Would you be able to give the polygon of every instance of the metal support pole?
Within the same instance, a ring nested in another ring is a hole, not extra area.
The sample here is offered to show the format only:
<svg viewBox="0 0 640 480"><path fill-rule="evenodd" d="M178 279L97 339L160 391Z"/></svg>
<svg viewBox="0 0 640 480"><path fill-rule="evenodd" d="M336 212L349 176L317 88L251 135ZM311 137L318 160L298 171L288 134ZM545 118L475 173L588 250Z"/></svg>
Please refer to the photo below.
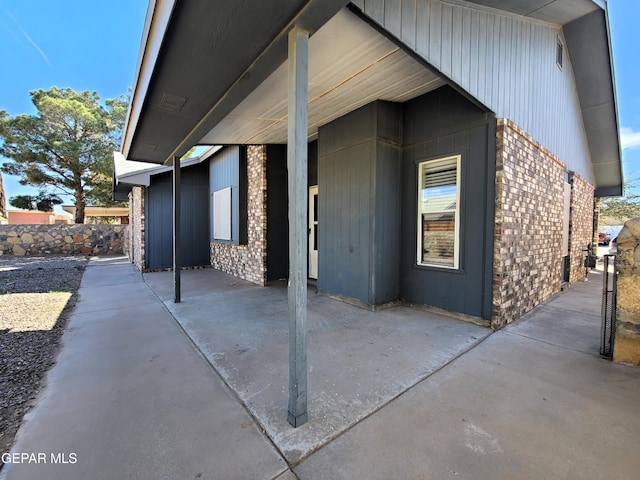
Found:
<svg viewBox="0 0 640 480"><path fill-rule="evenodd" d="M173 266L174 288L174 303L181 303L181 288L180 281L181 263L180 252L181 246L180 223L181 196L180 173L180 157L174 157L173 160Z"/></svg>
<svg viewBox="0 0 640 480"><path fill-rule="evenodd" d="M307 261L308 253L307 224L308 190L307 128L308 124L308 43L309 33L295 26L288 36L288 154L287 158L289 207L289 257L290 265L288 291L289 313L289 392L288 421L292 426L297 427L307 422L307 359L306 342L307 320Z"/></svg>

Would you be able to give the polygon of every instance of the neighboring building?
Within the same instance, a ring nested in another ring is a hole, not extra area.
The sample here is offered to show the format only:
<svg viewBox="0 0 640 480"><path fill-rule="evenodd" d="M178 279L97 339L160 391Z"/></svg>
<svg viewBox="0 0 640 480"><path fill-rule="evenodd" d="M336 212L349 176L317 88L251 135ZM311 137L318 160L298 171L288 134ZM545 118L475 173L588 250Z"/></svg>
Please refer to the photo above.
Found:
<svg viewBox="0 0 640 480"><path fill-rule="evenodd" d="M593 241L594 197L621 195L622 173L606 3L589 0L522 1L482 0L358 0L351 3L336 0L242 3L174 0L150 5L138 73L121 151L128 160L162 164L198 145L228 145L208 160L208 222L211 266L260 284L287 276L287 94L299 95L287 82L287 37L293 24L309 31L308 112L309 273L322 292L373 308L398 300L440 308L489 322L499 329L585 275L584 250ZM134 189L132 205L143 205L154 186L151 181L144 192ZM157 217L171 226L168 200ZM143 245L150 245L152 234L145 226ZM223 17L228 28L215 28Z"/></svg>
<svg viewBox="0 0 640 480"><path fill-rule="evenodd" d="M66 215L62 214L58 214L51 212L16 210L10 210L8 213L8 224L66 224L73 223L72 219Z"/></svg>
<svg viewBox="0 0 640 480"><path fill-rule="evenodd" d="M84 224L129 224L129 211L128 207L111 207L89 206L85 206L85 211ZM66 212L70 213L75 220L76 207L72 205L63 205L61 208Z"/></svg>

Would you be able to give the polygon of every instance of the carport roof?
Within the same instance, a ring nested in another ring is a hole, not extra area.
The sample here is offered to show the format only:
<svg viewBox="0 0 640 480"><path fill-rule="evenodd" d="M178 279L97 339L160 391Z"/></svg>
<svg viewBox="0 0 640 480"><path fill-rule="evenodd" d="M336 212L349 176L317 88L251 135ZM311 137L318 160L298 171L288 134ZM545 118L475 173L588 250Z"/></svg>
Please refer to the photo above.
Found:
<svg viewBox="0 0 640 480"><path fill-rule="evenodd" d="M195 144L222 140L226 143L282 142L282 135L248 135L234 128L231 113L275 71L285 62L287 54L287 33L293 24L306 28L312 36L341 10L348 2L344 0L273 0L262 2L231 2L196 0L150 0L132 100L121 150L127 159L160 164L169 162L175 156L181 156ZM568 50L570 54L596 181L596 194L602 196L621 195L622 175L613 71L605 2L596 0L448 0L453 3L472 3L476 5L563 26ZM441 74L424 67L425 76L412 87L423 92L448 82ZM267 126L287 120L278 112L265 112L264 119L256 109L251 118ZM403 68L411 69L411 64L403 56L409 57L400 49L394 60L407 62ZM210 132L222 129L227 124L226 134L217 136ZM377 32L373 42L382 38L392 43ZM363 4L365 0L354 0L356 7ZM349 67L354 62L344 62L343 68ZM348 75L345 71L335 77Z"/></svg>

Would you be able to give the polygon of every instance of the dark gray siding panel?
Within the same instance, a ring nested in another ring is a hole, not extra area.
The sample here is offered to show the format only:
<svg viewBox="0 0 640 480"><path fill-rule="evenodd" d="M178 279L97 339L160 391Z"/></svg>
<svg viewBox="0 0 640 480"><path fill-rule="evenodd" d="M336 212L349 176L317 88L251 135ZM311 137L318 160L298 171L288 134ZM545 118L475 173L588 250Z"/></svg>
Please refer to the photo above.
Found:
<svg viewBox="0 0 640 480"><path fill-rule="evenodd" d="M495 151L495 121L486 119L481 111L449 87L444 87L405 104L404 117L405 130L402 172L402 250L400 274L400 293L402 298L410 302L430 305L479 317L490 318L491 292L491 269L494 201L493 194ZM419 266L416 261L417 223L417 168L420 161L461 153L460 248L460 267L457 271Z"/></svg>
<svg viewBox="0 0 640 480"><path fill-rule="evenodd" d="M372 265L372 295L370 303L374 306L397 300L399 293L400 229L401 225L400 184L402 125L402 105L386 102L376 102L377 110L376 151L374 160L374 177L373 194L374 210L372 219L374 236L371 247Z"/></svg>
<svg viewBox="0 0 640 480"><path fill-rule="evenodd" d="M319 204L319 261L318 284L320 290L339 294L357 299L365 303L369 304L369 291L370 269L368 252L370 243L371 191L371 159L374 149L373 140L319 155Z"/></svg>
<svg viewBox="0 0 640 480"><path fill-rule="evenodd" d="M267 152L267 273L267 280L270 281L288 278L288 221L287 162L287 145L267 145Z"/></svg>
<svg viewBox="0 0 640 480"><path fill-rule="evenodd" d="M288 212L287 145L267 145L267 276L268 281L288 278L289 262L288 253ZM308 144L308 186L318 185L318 142L314 141Z"/></svg>
<svg viewBox="0 0 640 480"><path fill-rule="evenodd" d="M320 290L353 298L370 306L395 300L398 296L398 275L400 211L399 184L400 164L401 106L382 102L374 102L343 117L320 129L318 147L319 223L319 261L318 286Z"/></svg>
<svg viewBox="0 0 640 480"><path fill-rule="evenodd" d="M246 226L247 210L247 183L246 160L246 147L232 146L227 147L210 160L209 166L210 174L210 196L211 210L209 222L210 226L210 240L213 241L213 193L219 190L231 187L232 215L232 241L214 240L218 242L223 243L246 244L247 240Z"/></svg>
<svg viewBox="0 0 640 480"><path fill-rule="evenodd" d="M164 182L152 182L151 186L146 189L145 208L145 266L147 269L168 268L172 267L172 191L171 184Z"/></svg>
<svg viewBox="0 0 640 480"><path fill-rule="evenodd" d="M366 304L370 303L370 281L371 275L369 255L371 228L372 160L375 149L374 131L375 121L373 103L343 117L320 129L318 145L319 225L318 241L319 245L318 286L320 290L354 298Z"/></svg>
<svg viewBox="0 0 640 480"><path fill-rule="evenodd" d="M201 266L210 264L209 251L208 169L206 164L200 164L192 167L184 168L181 173L181 220L182 244L181 253L183 266ZM146 189L145 208L145 264L148 269L168 268L172 267L172 213L173 209L172 190L172 174L168 172L163 174L152 177L150 188Z"/></svg>
<svg viewBox="0 0 640 480"><path fill-rule="evenodd" d="M566 44L561 27L503 13L479 8L468 2L452 2L437 0L359 0L352 3L401 42L499 116L511 119L567 164L567 168L577 172L593 183L593 176L587 139L583 124L582 108L578 97L570 55L566 55L563 69L558 69L555 59L556 45L558 37Z"/></svg>
<svg viewBox="0 0 640 480"><path fill-rule="evenodd" d="M308 144L308 183L309 187L318 185L318 141L314 141Z"/></svg>
<svg viewBox="0 0 640 480"><path fill-rule="evenodd" d="M399 295L398 265L400 260L400 170L401 149L398 144L392 144L378 141L375 169L375 190L374 199L375 211L373 216L374 228L374 238L371 248L373 266L372 271L372 293L371 304L375 305L387 303L396 300Z"/></svg>

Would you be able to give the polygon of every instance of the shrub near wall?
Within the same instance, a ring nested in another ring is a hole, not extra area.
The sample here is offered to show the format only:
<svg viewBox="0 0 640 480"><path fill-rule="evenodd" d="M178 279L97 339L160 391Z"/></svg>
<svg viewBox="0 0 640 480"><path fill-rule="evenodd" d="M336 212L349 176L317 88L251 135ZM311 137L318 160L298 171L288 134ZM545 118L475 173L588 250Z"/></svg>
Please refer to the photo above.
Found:
<svg viewBox="0 0 640 480"><path fill-rule="evenodd" d="M0 254L25 255L56 254L82 254L87 255L110 254L122 254L127 225L85 224L61 225L26 225L0 225Z"/></svg>

